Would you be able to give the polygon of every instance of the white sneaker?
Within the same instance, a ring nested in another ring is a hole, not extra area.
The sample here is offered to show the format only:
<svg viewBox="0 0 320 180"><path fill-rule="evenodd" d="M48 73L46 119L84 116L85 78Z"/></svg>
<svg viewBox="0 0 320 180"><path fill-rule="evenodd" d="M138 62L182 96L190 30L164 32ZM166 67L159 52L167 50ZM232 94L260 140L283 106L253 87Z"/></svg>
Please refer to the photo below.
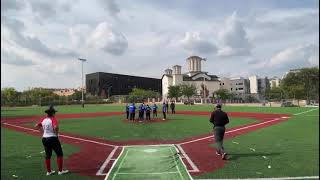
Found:
<svg viewBox="0 0 320 180"><path fill-rule="evenodd" d="M55 173L55 171L50 171L52 172L47 172L46 175L49 176Z"/></svg>
<svg viewBox="0 0 320 180"><path fill-rule="evenodd" d="M167 119L163 119L161 120L165 120Z"/></svg>
<svg viewBox="0 0 320 180"><path fill-rule="evenodd" d="M59 175L65 174L69 172L69 170L61 170L63 171L59 171L58 174Z"/></svg>

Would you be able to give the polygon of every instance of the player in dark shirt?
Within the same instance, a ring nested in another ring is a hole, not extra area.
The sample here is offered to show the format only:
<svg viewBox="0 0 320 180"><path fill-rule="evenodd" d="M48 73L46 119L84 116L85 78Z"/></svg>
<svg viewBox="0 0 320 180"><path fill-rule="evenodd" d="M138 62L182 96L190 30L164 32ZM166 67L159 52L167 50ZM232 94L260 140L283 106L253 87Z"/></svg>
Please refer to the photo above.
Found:
<svg viewBox="0 0 320 180"><path fill-rule="evenodd" d="M130 119L129 118L129 106L130 105L126 104L126 120Z"/></svg>
<svg viewBox="0 0 320 180"><path fill-rule="evenodd" d="M175 103L172 101L170 105L171 111L172 109L172 114L175 114Z"/></svg>
<svg viewBox="0 0 320 180"><path fill-rule="evenodd" d="M150 120L150 116L151 108L148 104L145 108L146 114L146 120Z"/></svg>
<svg viewBox="0 0 320 180"><path fill-rule="evenodd" d="M221 155L223 160L226 160L227 153L224 151L223 142L225 131L225 125L229 123L229 119L227 113L221 110L221 106L219 103L216 107L216 110L213 111L210 118L210 121L213 125L214 137L217 145L217 149L216 153L217 155Z"/></svg>

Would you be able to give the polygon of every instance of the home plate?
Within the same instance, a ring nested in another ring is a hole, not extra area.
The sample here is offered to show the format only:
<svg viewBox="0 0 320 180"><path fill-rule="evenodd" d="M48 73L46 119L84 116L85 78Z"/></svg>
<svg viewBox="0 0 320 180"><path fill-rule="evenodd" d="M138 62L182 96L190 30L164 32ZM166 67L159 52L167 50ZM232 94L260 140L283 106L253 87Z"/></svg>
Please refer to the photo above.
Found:
<svg viewBox="0 0 320 180"><path fill-rule="evenodd" d="M156 149L147 149L142 151L149 153L153 153L159 150Z"/></svg>
<svg viewBox="0 0 320 180"><path fill-rule="evenodd" d="M284 116L282 117L280 117L286 119L290 117Z"/></svg>

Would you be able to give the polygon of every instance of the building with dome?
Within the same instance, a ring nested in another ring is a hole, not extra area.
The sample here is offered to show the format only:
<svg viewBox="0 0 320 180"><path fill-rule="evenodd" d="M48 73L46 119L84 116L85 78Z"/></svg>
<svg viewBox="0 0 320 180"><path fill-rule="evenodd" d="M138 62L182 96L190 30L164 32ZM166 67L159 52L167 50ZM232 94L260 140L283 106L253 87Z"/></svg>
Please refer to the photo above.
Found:
<svg viewBox="0 0 320 180"><path fill-rule="evenodd" d="M201 63L207 60L198 56L191 56L186 59L187 66L188 68L188 72L182 73L181 71L181 67L183 66L178 65L174 65L171 70L170 68L166 69L161 79L162 81L162 97L165 99L169 98L168 97L168 90L169 86L172 86L184 84L192 84L196 86L197 88L197 95L200 99L205 97L207 98L212 96L213 92L217 91L220 87L220 82L217 76L215 75L209 75L208 72L203 72L201 69L202 65Z"/></svg>

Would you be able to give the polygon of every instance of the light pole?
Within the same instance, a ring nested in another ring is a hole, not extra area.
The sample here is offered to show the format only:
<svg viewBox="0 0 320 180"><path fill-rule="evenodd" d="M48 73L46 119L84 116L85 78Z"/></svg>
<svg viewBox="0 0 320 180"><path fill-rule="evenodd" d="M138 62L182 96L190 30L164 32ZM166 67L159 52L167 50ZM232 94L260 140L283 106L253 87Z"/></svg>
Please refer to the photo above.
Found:
<svg viewBox="0 0 320 180"><path fill-rule="evenodd" d="M205 76L204 78L203 90L204 98L204 103L206 103L206 91L205 80Z"/></svg>
<svg viewBox="0 0 320 180"><path fill-rule="evenodd" d="M79 58L77 59L80 60L82 63L82 108L84 108L84 94L83 81L83 63L88 60L80 58Z"/></svg>
<svg viewBox="0 0 320 180"><path fill-rule="evenodd" d="M204 79L203 89L204 101L206 104L206 90L205 81L205 77L203 77ZM201 60L206 61L206 58L201 58Z"/></svg>

